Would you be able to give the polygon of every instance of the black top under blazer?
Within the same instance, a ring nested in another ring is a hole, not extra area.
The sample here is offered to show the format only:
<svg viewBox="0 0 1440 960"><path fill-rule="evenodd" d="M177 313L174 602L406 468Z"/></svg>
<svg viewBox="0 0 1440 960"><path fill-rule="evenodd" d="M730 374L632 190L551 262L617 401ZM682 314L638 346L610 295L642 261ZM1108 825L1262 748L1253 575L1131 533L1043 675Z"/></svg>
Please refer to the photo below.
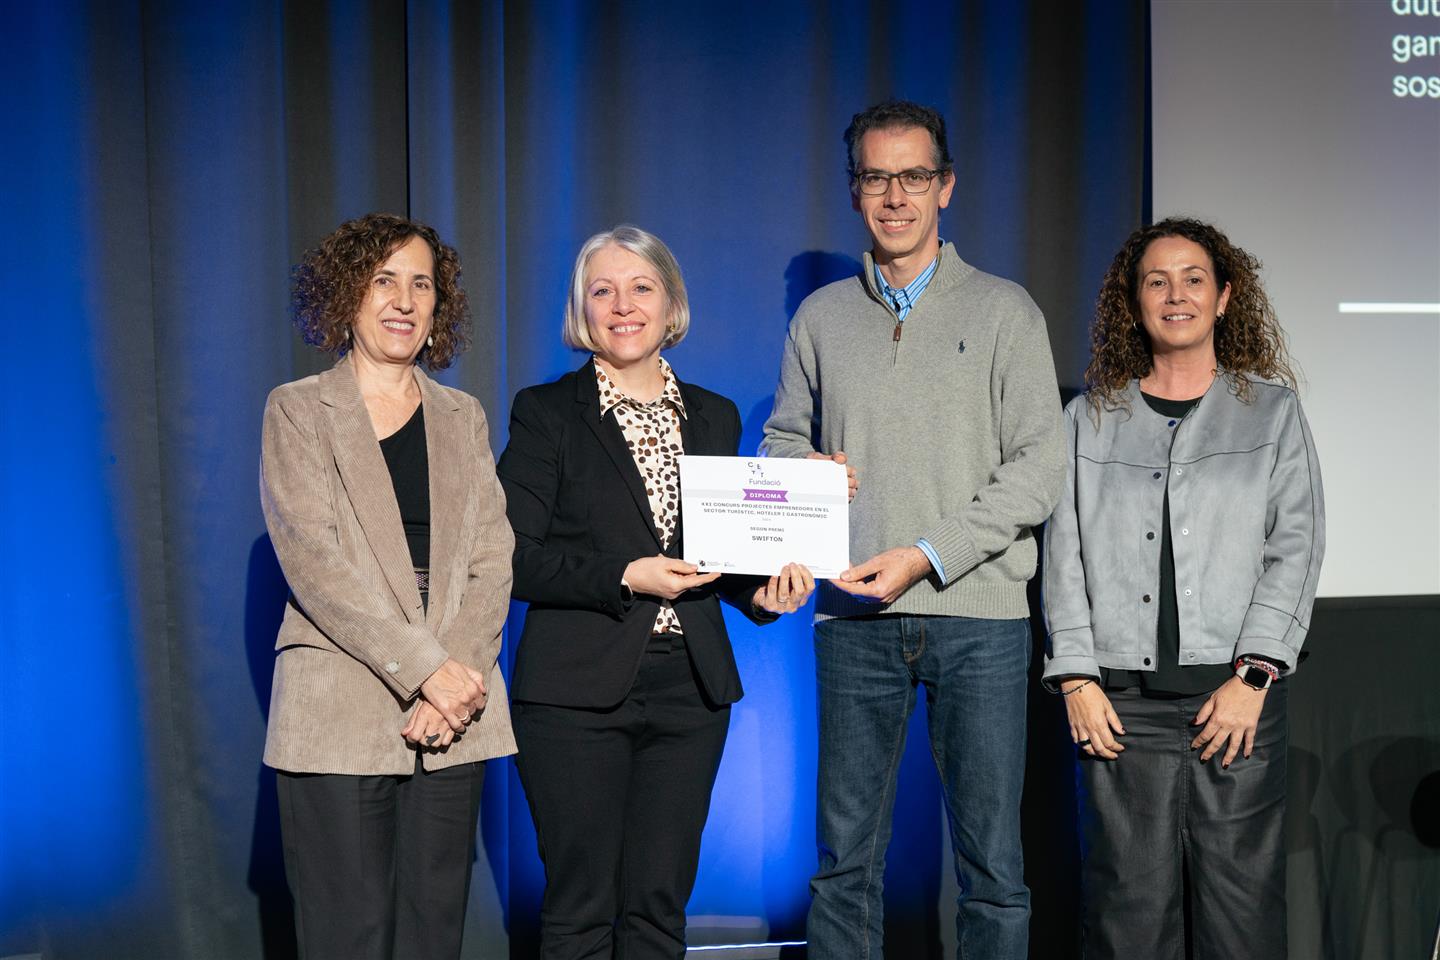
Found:
<svg viewBox="0 0 1440 960"><path fill-rule="evenodd" d="M622 596L621 579L631 560L662 553L645 489L613 410L602 419L593 360L557 381L520 390L512 406L508 444L497 466L515 536L513 596L530 604L517 652L511 691L513 699L582 708L608 708L622 702L632 687L659 608L659 598L638 594L628 602ZM673 600L698 678L708 699L718 706L740 700L743 691L718 600L722 596L759 624L777 618L752 609L750 599L761 578L728 576ZM685 454L736 456L742 424L730 399L676 379L686 408L680 427ZM665 555L682 557L683 516Z"/></svg>

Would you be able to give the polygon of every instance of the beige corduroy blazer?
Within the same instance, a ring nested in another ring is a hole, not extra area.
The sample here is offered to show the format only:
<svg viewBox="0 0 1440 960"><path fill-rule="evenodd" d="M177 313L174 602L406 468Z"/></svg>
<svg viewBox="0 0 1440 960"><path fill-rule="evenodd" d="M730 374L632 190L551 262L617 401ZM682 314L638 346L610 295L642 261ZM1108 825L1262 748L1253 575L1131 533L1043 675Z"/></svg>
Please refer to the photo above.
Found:
<svg viewBox="0 0 1440 960"><path fill-rule="evenodd" d="M513 540L489 445L487 420L477 399L432 381L417 367L415 372L422 396L429 465L431 516L429 612L422 607L392 483L349 361L343 359L327 372L280 386L271 393L264 412L260 488L262 505L271 540L292 592L279 633L264 761L284 771L373 775L413 773L416 754L400 734L417 702L418 686L450 656L485 673L489 702L477 720L444 752L424 752L424 767L434 769L515 753L507 696L497 661L511 589Z"/></svg>

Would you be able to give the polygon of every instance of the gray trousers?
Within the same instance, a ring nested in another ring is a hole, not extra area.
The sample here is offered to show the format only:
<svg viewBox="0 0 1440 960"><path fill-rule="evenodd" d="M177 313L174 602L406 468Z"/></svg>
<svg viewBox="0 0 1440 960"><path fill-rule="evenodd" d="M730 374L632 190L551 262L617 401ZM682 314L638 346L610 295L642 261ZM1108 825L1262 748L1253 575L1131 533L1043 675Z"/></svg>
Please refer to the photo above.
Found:
<svg viewBox="0 0 1440 960"><path fill-rule="evenodd" d="M1286 956L1285 866L1283 825L1286 794L1287 682L1279 682L1268 691L1249 760L1238 754L1228 770L1221 766L1222 751L1203 764L1189 745L1199 729L1191 724L1209 694L1170 700L1143 698L1136 689L1107 692L1127 732L1122 739L1126 749L1115 762L1082 756L1083 929L1085 958L1184 960L1188 936L1193 960L1283 960Z"/></svg>

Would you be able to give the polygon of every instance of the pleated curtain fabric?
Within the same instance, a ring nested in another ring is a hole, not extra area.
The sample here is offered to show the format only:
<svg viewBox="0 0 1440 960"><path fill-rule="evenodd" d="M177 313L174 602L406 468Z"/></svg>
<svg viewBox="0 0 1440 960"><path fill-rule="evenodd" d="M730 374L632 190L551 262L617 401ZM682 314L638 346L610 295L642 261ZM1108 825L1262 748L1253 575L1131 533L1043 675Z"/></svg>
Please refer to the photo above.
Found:
<svg viewBox="0 0 1440 960"><path fill-rule="evenodd" d="M982 268L1023 282L1046 312L1062 384L1079 385L1089 301L1111 253L1143 213L1145 5L967 1L942 6L871 2L684 4L539 2L105 3L63 0L8 9L3 222L23 260L24 322L5 389L5 656L4 818L0 841L0 954L42 952L47 958L288 957L295 951L279 845L273 772L261 765L277 630L287 596L256 497L261 412L270 389L331 365L299 340L287 318L290 267L339 222L378 209L426 220L461 251L474 322L472 348L439 379L481 399L500 449L512 393L577 365L558 337L571 261L584 237L628 220L660 235L684 267L695 323L670 357L684 376L737 400L751 452L770 404L788 317L806 293L854 268L865 238L849 205L841 133L855 111L892 94L929 102L947 113L959 182L941 232ZM796 620L766 630L731 628L747 686L718 786L692 912L763 917L774 936L801 939L810 870L814 727L808 624ZM467 957L526 956L541 876L523 796L502 763L487 779L465 950ZM925 866L895 880L896 947L948 937L938 800L920 779L897 818L898 848L922 850ZM1032 831L1058 879L1033 881L1062 942L1073 925L1073 828L1066 803L1055 801ZM1072 790L1041 755L1033 789Z"/></svg>

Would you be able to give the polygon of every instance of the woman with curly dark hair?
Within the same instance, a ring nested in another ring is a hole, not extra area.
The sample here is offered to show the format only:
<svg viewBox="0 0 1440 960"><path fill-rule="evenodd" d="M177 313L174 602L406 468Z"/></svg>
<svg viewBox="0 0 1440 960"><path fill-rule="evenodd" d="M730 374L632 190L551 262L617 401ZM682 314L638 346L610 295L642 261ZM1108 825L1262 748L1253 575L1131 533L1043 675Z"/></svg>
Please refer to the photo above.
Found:
<svg viewBox="0 0 1440 960"><path fill-rule="evenodd" d="M1087 392L1066 407L1069 475L1045 538L1044 603L1049 639L1044 683L1063 696L1084 779L1084 930L1087 957L1186 957L1186 913L1194 956L1282 958L1286 955L1284 843L1287 682L1307 632L1324 545L1324 512L1318 463L1278 323L1259 280L1259 262L1207 223L1170 218L1132 233L1106 273L1094 318Z"/></svg>
<svg viewBox="0 0 1440 960"><path fill-rule="evenodd" d="M460 953L485 759L515 752L498 654L510 590L513 541L491 455L485 414L475 398L432 381L421 369L443 369L467 345L469 324L457 255L427 226L397 216L374 214L343 224L305 257L294 278L293 313L306 341L340 358L331 370L274 389L264 411L260 495L269 533L292 592L279 634L264 762L277 772L283 844L302 958L454 958Z"/></svg>

